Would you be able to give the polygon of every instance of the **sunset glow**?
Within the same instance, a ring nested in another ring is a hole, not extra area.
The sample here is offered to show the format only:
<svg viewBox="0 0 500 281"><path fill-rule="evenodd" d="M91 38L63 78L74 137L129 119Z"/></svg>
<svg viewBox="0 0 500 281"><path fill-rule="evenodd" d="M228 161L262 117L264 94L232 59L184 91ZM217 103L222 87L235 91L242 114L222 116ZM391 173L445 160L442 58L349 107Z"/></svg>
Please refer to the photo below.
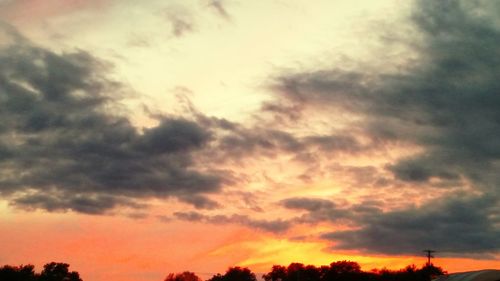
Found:
<svg viewBox="0 0 500 281"><path fill-rule="evenodd" d="M500 268L500 102L499 95L500 55L500 5L494 1L298 0L245 1L241 0L108 0L70 1L0 0L0 233L0 264L33 264L38 268L51 261L68 263L87 281L161 281L171 272L193 271L205 280L231 266L247 266L260 277L276 264L285 265L296 262L321 266L345 259L358 262L363 270L403 268L411 263L421 267L426 261L423 249L436 249L434 264L449 272Z"/></svg>

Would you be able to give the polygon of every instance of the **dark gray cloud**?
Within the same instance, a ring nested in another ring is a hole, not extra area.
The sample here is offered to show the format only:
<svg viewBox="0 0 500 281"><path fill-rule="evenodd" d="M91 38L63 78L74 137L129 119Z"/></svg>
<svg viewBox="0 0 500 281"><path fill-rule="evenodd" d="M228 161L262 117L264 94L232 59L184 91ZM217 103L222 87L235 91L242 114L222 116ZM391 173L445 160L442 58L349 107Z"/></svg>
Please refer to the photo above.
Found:
<svg viewBox="0 0 500 281"><path fill-rule="evenodd" d="M292 209L306 210L312 212L318 211L324 209L335 209L335 206L336 207L334 203L330 201L325 199L311 198L289 198L287 199L286 199L281 202L283 206L287 208Z"/></svg>
<svg viewBox="0 0 500 281"><path fill-rule="evenodd" d="M397 73L384 74L372 73L362 70L347 71L340 69L329 69L283 75L276 78L273 87L284 101L277 100L274 106L294 104L302 109L324 107L336 112L348 112L364 117L362 121L353 123L351 128L363 130L377 144L392 142L406 142L424 147L423 153L402 160L387 167L398 180L428 182L431 178L453 181L465 176L483 187L492 191L500 180L493 172L498 168L500 132L500 99L497 93L499 87L498 74L500 32L495 11L499 10L500 5L482 1L471 2L465 1L418 1L412 19L420 34L423 41L414 41L412 47L420 52L419 60Z"/></svg>
<svg viewBox="0 0 500 281"><path fill-rule="evenodd" d="M42 191L38 191L26 195L22 195L16 198L13 198L12 203L16 206L24 208L29 210L34 209L42 209L53 212L63 212L70 210L77 212L89 214L102 214L110 209L121 205L125 205L134 208L144 207L145 205L135 202L129 198L96 193L94 194L73 194L59 190L52 192Z"/></svg>
<svg viewBox="0 0 500 281"><path fill-rule="evenodd" d="M216 224L237 224L245 226L270 232L274 232L277 233L285 231L291 226L291 222L289 221L279 219L273 220L269 220L253 219L246 215L206 215L199 212L191 211L189 212L174 212L173 216L177 219L194 222L200 222Z"/></svg>
<svg viewBox="0 0 500 281"><path fill-rule="evenodd" d="M24 208L41 208L54 211L71 210L88 213L101 213L120 205L132 206L135 199L173 196L200 209L212 209L222 206L204 194L219 191L223 183L234 183L237 179L231 177L231 172L209 169L214 165L204 165L204 171L197 170L193 155L195 151L205 164L238 160L258 154L273 157L281 152L300 155L318 150L329 152L343 151L353 153L365 149L354 137L339 135L320 135L296 136L283 130L253 126L248 127L222 119L205 116L188 103L186 110L192 114L192 119L168 116L152 116L158 120L158 125L141 130L133 126L123 113L119 105L124 90L120 84L105 78L110 66L83 51L58 54L36 46L24 38L11 27L6 25L1 29L11 41L0 49L0 116L3 121L0 125L0 167L0 191L5 197L14 198L9 203ZM254 209L260 209L257 203L252 203ZM201 155L209 155L202 159Z"/></svg>
<svg viewBox="0 0 500 281"><path fill-rule="evenodd" d="M361 225L357 230L340 231L324 234L323 238L335 241L334 249L352 249L375 253L394 254L415 254L424 249L434 249L441 252L441 255L454 255L458 253L462 255L482 253L497 253L500 249L500 231L497 226L500 221L498 216L500 209L496 198L483 196L474 198L449 198L427 204L398 211L394 211L359 217L357 223Z"/></svg>
<svg viewBox="0 0 500 281"><path fill-rule="evenodd" d="M497 172L500 168L500 94L500 67L500 26L498 21L499 3L488 1L431 1L423 0L416 2L411 20L418 33L417 39L405 38L411 48L419 54L418 59L396 71L383 73L369 72L370 68L349 71L337 68L283 74L275 78L272 86L278 98L264 109L280 114L282 108L296 108L302 118L306 118L307 110L326 109L334 114L346 113L358 116L359 120L351 123L352 130L363 131L372 144L383 149L386 144L410 144L420 148L421 152L398 160L385 167L394 180L409 183L402 188L425 188L435 184L435 180L441 181L439 186L448 188L467 185L469 193L439 198L420 207L386 213L376 212L372 218L364 215L348 216L360 229L329 234L324 237L336 240L338 248L355 249L389 254L414 253L428 247L453 253L498 252L499 239L499 193L500 177ZM315 216L318 211L311 210L308 216ZM330 210L339 211L331 205Z"/></svg>
<svg viewBox="0 0 500 281"><path fill-rule="evenodd" d="M291 134L278 130L259 128L245 128L241 127L236 130L233 130L234 133L221 138L220 145L221 150L227 153L240 156L249 155L259 152L266 154L272 153L276 153L280 151L296 151L302 149L303 145Z"/></svg>
<svg viewBox="0 0 500 281"><path fill-rule="evenodd" d="M212 162L236 162L261 156L273 158L279 155L288 154L294 161L307 162L317 162L317 155L326 156L333 156L343 154L357 154L370 151L375 147L370 143L363 143L354 132L341 130L330 133L317 134L313 133L299 134L289 131L290 127L268 122L266 118L258 117L251 124L236 123L223 118L209 117L198 111L185 96L181 98L185 104L186 110L196 117L196 121L200 126L211 128L214 132L214 137L210 149L205 150L205 156Z"/></svg>
<svg viewBox="0 0 500 281"><path fill-rule="evenodd" d="M189 194L185 196L181 196L179 199L184 202L188 203L192 205L197 209L215 209L221 207L221 205L217 202L205 196L197 195L193 194Z"/></svg>
<svg viewBox="0 0 500 281"><path fill-rule="evenodd" d="M162 119L159 125L149 129L145 129L137 145L139 149L153 153L170 153L182 151L188 151L194 148L201 148L206 143L210 136L209 132L200 127L197 123L191 121L180 119Z"/></svg>
<svg viewBox="0 0 500 281"><path fill-rule="evenodd" d="M344 134L340 133L320 135L310 135L300 136L286 131L285 129L264 128L259 126L246 127L236 123L235 127L228 129L229 134L223 134L216 140L217 144L217 150L213 153L218 154L218 158L235 160L260 155L270 157L274 157L281 153L287 153L291 155L295 155L296 160L309 161L308 155L312 155L318 153L330 154L331 155L342 153L349 154L355 154L372 149L371 145L361 144L356 137L346 133Z"/></svg>
<svg viewBox="0 0 500 281"><path fill-rule="evenodd" d="M350 213L347 209L339 208L332 202L327 200L315 198L290 198L282 201L281 203L285 208L289 209L300 210L304 210L308 212L296 218L292 219L293 222L298 223L308 223L313 224L326 221L329 222L338 223L342 221L347 223L346 219L349 217Z"/></svg>
<svg viewBox="0 0 500 281"><path fill-rule="evenodd" d="M436 201L396 210L383 211L384 203L375 201L366 201L354 204L340 206L329 200L314 198L290 198L280 202L285 208L305 211L306 213L295 218L289 219L289 223L301 223L314 224L322 222L326 222L338 225L350 226L353 230L339 231L324 234L320 237L333 242L333 249L356 250L371 253L396 254L406 254L413 255L418 254L421 250L430 248L440 251L442 255L468 255L477 256L480 252L485 257L490 257L500 250L500 230L497 226L500 222L500 209L497 198L490 196L470 196L463 193Z"/></svg>
<svg viewBox="0 0 500 281"><path fill-rule="evenodd" d="M284 199L280 202L282 206L288 209L306 211L306 213L290 220L296 223L306 223L313 224L321 222L329 222L337 224L344 224L349 225L358 224L360 219L369 216L376 215L381 213L380 205L375 203L374 201L368 201L358 204L344 206L340 206L329 200L317 198L297 197Z"/></svg>
<svg viewBox="0 0 500 281"><path fill-rule="evenodd" d="M122 89L119 84L106 78L107 65L84 51L58 54L36 46L26 40L11 27L2 24L1 30L8 43L1 46L0 55L0 152L0 193L14 205L26 208L41 208L49 210L71 210L87 213L101 213L118 205L134 206L131 202L139 198L176 196L200 208L207 207L213 208L215 203L203 198L202 194L220 190L223 180L222 173L213 171L201 172L194 168L192 152L202 149L212 139L211 132L194 121L176 117L161 117L157 126L141 131L133 126L127 118L120 114L119 101Z"/></svg>

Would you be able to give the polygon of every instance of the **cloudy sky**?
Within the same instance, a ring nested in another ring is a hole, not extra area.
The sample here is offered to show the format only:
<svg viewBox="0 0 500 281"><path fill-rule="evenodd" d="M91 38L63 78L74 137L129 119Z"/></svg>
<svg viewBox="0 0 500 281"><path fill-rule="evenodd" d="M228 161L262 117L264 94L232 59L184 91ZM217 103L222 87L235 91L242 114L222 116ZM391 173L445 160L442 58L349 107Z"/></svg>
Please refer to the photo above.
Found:
<svg viewBox="0 0 500 281"><path fill-rule="evenodd" d="M383 267L393 268L424 263L422 249L438 250L436 263L450 272L500 267L500 67L500 5L496 1L286 0L253 1L233 0L89 0L0 0L0 260L0 264L42 264L52 261L68 262L86 280L159 281L169 272L191 270L205 278L234 265L248 266L255 272L267 272L273 264L287 264L294 261L319 265L346 259L358 261L365 270Z"/></svg>

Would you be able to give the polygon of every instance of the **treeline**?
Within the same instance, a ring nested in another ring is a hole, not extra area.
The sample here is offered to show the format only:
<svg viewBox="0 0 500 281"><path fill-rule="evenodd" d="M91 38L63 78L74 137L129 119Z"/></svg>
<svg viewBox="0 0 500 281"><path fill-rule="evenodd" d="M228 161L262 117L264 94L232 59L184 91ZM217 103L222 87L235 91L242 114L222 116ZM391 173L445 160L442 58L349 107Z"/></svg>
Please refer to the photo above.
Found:
<svg viewBox="0 0 500 281"><path fill-rule="evenodd" d="M6 265L0 268L0 281L83 281L80 277L78 272L74 271L69 271L69 264L63 263L57 263L53 262L51 263L45 264L43 270L39 273L35 273L33 265L26 265L14 266Z"/></svg>
<svg viewBox="0 0 500 281"><path fill-rule="evenodd" d="M288 266L274 265L270 271L261 277L266 281L428 281L440 275L446 274L444 270L431 264L427 264L418 269L415 265L410 265L403 269L397 270L379 269L381 270L362 271L360 266L357 262L349 261L336 261L327 266L323 266L305 265L301 263L292 263ZM243 267L230 267L225 274L217 273L206 281L257 281L256 275L247 268ZM169 274L163 281L203 281L196 274L187 271L179 274Z"/></svg>
<svg viewBox="0 0 500 281"><path fill-rule="evenodd" d="M383 269L379 270L363 271L358 263L351 261L336 261L327 266L323 266L305 265L301 263L292 263L287 266L276 265L272 266L271 271L261 276L266 281L428 281L440 275L445 274L442 268L427 264L420 268L412 265L400 270L393 270ZM14 266L6 265L0 268L0 281L82 281L77 271L69 271L69 264L51 262L53 263L46 264L40 273L35 273L33 265L28 265ZM249 269L245 267L231 267L223 274L218 273L205 281L257 281L256 275ZM168 274L164 281L202 281L202 279L192 272L187 271L175 274L174 273Z"/></svg>

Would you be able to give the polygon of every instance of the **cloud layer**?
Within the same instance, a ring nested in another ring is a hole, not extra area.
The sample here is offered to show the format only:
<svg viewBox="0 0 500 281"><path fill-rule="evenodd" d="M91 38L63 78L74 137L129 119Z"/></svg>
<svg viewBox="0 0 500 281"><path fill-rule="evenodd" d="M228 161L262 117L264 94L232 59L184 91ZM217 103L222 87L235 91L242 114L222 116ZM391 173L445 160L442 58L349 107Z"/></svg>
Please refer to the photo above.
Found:
<svg viewBox="0 0 500 281"><path fill-rule="evenodd" d="M364 131L365 136L381 147L387 144L405 144L418 147L420 152L400 159L386 166L395 181L405 182L430 193L426 186L433 186L438 180L443 188L459 188L467 191L435 199L418 207L409 207L396 211L373 210L372 214L357 214L351 209L339 209L330 203L308 199L291 199L283 202L286 208L300 208L309 212L302 219L336 222L337 218L345 218L356 225L352 230L332 232L322 237L335 241L334 248L359 249L368 252L391 254L413 254L424 248L434 248L451 253L499 252L499 192L500 128L499 63L500 26L496 18L500 5L484 1L418 1L411 18L418 33L418 40L405 38L419 54L418 60L396 72L375 73L364 70L323 69L284 74L276 77L272 86L278 96L272 107L275 112L291 106L302 111L327 108L330 112L349 113L359 118L351 123L352 129Z"/></svg>
<svg viewBox="0 0 500 281"><path fill-rule="evenodd" d="M393 255L407 254L412 255L429 248L437 250L443 255L465 255L473 256L480 253L485 257L490 253L494 253L500 251L500 231L498 227L499 218L498 214L500 210L497 198L485 196L469 196L461 194L433 202L397 210L383 211L382 204L371 201L363 202L347 206L337 206L334 202L323 199L313 198L290 198L281 202L285 208L306 211L303 215L291 220L291 222L315 224L322 222L326 222L338 225L348 226L350 230L337 231L321 234L322 238L333 242L332 249L355 250L367 253L379 253Z"/></svg>
<svg viewBox="0 0 500 281"><path fill-rule="evenodd" d="M278 102L286 105L291 102L302 107L326 107L339 112L348 112L363 117L360 122L351 124L355 128L362 128L368 137L387 142L404 142L425 148L423 153L401 160L388 168L398 178L406 181L427 182L434 178L445 180L457 180L463 175L488 190L496 189L499 180L494 173L500 156L497 144L500 139L498 83L498 43L500 39L500 30L493 14L499 7L490 3L480 3L476 6L464 1L419 1L412 18L424 41L413 42L420 53L418 61L399 72L386 74L336 69L319 70L282 75L276 78L273 88L280 94Z"/></svg>
<svg viewBox="0 0 500 281"><path fill-rule="evenodd" d="M2 25L3 35L11 42L0 49L0 114L2 121L0 128L0 152L1 156L0 191L15 206L53 210L74 210L87 213L101 213L121 204L129 204L138 198L175 196L181 198L217 191L221 186L223 179L216 173L203 172L194 168L191 152L201 149L211 138L211 131L187 119L172 117L161 117L158 125L141 131L133 126L128 119L120 114L119 101L122 87L117 83L106 78L106 65L85 51L58 54L36 46L25 39L9 26Z"/></svg>
<svg viewBox="0 0 500 281"><path fill-rule="evenodd" d="M435 249L445 254L455 255L459 253L463 255L470 255L481 253L494 253L500 251L500 231L497 226L499 218L492 218L492 214L498 214L499 210L497 198L481 197L475 198L451 198L438 202L429 203L419 207L408 208L404 210L381 213L366 214L362 216L356 216L356 224L361 225L357 230L340 231L324 234L323 238L330 239L336 241L334 248L339 249L351 249L374 253L395 254L414 254L424 249Z"/></svg>
<svg viewBox="0 0 500 281"><path fill-rule="evenodd" d="M155 117L158 124L147 129L133 126L120 104L124 87L107 76L110 66L84 50L57 53L33 44L8 25L0 26L0 194L12 205L23 208L101 214L120 206L136 208L144 207L144 199L174 197L199 209L217 209L231 203L223 192L240 192L242 198L249 193L253 174L247 162L287 157L283 171L294 165L301 167L295 176L302 183L314 180L316 175L330 173L351 178L349 188L367 197L384 188L402 198L409 191L422 194L420 203L412 198L395 206L374 199L357 201L332 192L332 198L289 197L284 188L275 192L273 184L287 186L272 176L258 184L272 186L264 188L265 204L259 204L260 197L251 198L253 211L274 214L269 205L286 212L288 218L255 219L251 213L224 215L191 210L173 211L174 219L217 224L237 224L284 235L293 225L325 223L333 228L320 236L331 242L333 248L385 254L414 254L427 247L459 255L498 253L500 214L499 206L500 132L500 69L500 24L496 18L500 5L484 1L435 1L421 0L415 5L411 22L418 37L402 39L418 57L399 69L372 71L368 68L350 68L335 67L282 72L271 78L272 100L264 103L253 122L241 123L207 116L190 106L190 118L171 115ZM181 7L169 6L163 12L173 34L179 38L196 29L192 15ZM414 148L416 152L385 160L384 164L372 163L371 154L382 154L393 147ZM208 1L207 7L225 19L232 19L221 1ZM322 131L296 124L306 124L319 114L323 118ZM342 162L346 156L365 156L356 164ZM350 230L334 231L338 225ZM268 167L260 167L265 177ZM338 116L346 117L336 125Z"/></svg>

